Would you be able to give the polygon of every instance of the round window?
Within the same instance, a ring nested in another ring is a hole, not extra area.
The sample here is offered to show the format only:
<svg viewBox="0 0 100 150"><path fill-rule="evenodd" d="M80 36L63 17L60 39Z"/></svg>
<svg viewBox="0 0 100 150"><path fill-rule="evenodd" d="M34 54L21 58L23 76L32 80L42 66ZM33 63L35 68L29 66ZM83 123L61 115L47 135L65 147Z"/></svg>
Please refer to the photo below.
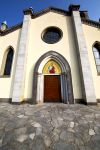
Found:
<svg viewBox="0 0 100 150"><path fill-rule="evenodd" d="M42 37L43 41L49 44L53 44L57 42L61 39L62 35L62 31L58 28L54 27L50 27L46 29L45 29L42 34Z"/></svg>

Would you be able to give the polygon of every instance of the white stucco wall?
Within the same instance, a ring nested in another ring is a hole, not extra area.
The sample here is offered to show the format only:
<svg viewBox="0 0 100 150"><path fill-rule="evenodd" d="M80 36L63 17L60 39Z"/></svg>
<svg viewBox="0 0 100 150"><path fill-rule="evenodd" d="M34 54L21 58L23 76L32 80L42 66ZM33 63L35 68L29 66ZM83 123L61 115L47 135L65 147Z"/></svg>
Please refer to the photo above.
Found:
<svg viewBox="0 0 100 150"><path fill-rule="evenodd" d="M93 79L96 95L96 99L100 99L100 75L97 75L97 71L94 57L92 49L92 47L95 42L95 41L99 41L100 43L100 29L98 29L98 28L83 24L83 29L86 42L88 51L89 59L92 72Z"/></svg>
<svg viewBox="0 0 100 150"><path fill-rule="evenodd" d="M77 60L75 43L72 25L71 18L53 12L49 12L49 13L43 15L35 19L32 19L30 29L30 35L28 49L27 63L26 68L25 87L25 93L24 97L26 98L30 98L32 97L32 93L33 75L33 69L35 64L40 57L40 56L49 51L52 50L57 52L64 56L68 62L71 68L72 76L72 82L73 86L74 98L82 98L81 87L80 81L80 77L79 73ZM56 26L60 28L63 32L63 36L61 40L58 42L54 44L48 44L42 41L41 36L41 34L45 28L49 27L51 26Z"/></svg>
<svg viewBox="0 0 100 150"><path fill-rule="evenodd" d="M82 91L81 87L80 74L78 66L78 60L76 52L77 50L75 44L74 31L71 18L70 16L66 16L52 12L49 12L36 18L31 20L29 36L28 43L28 47L27 45L28 50L27 61L25 69L25 74L26 72L25 79L25 85L24 89L23 98L27 99L28 98L32 98L32 90L33 78L34 78L33 74L34 66L38 59L45 53L52 50L57 52L64 56L68 62L70 66L72 75L72 81L73 87L74 99L82 99ZM7 50L8 46L12 46L13 47L15 52L14 57L13 65L12 66L11 77L9 78L0 78L0 98L11 98L12 96L13 82L13 75L14 73L18 49L20 36L21 32L21 29L19 29L6 35L0 37L0 66L1 68L3 56L5 51ZM91 65L93 77L94 85L95 85L96 93L97 98L100 98L99 89L100 76L97 76L97 73L94 58L92 51L91 45L96 41L100 39L100 31L96 28L86 25L83 24L83 28L89 54L89 58ZM55 26L61 29L63 33L63 35L62 39L58 42L54 44L48 44L42 41L41 36L42 32L48 27L50 27L51 26ZM94 36L91 35L94 34Z"/></svg>
<svg viewBox="0 0 100 150"><path fill-rule="evenodd" d="M20 29L17 30L8 34L4 36L0 36L0 70L1 72L2 63L5 51L6 51L9 46L12 46L14 49L14 55L12 68L11 72L11 76L9 77L5 77L1 75L0 78L0 98L10 98L12 97L13 79L14 68L16 60L15 58L16 58L17 53L16 53L18 49L18 45L20 36Z"/></svg>

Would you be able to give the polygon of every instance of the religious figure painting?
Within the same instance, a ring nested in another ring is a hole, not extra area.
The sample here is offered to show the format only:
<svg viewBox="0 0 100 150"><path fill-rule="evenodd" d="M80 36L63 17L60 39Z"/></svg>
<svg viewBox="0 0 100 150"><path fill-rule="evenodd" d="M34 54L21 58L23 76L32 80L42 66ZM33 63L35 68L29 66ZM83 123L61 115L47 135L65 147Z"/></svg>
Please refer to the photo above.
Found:
<svg viewBox="0 0 100 150"><path fill-rule="evenodd" d="M59 65L56 61L52 60L50 60L44 65L43 72L45 74L61 74L61 69Z"/></svg>
<svg viewBox="0 0 100 150"><path fill-rule="evenodd" d="M48 68L50 74L54 74L56 71L54 66L52 62L51 64Z"/></svg>

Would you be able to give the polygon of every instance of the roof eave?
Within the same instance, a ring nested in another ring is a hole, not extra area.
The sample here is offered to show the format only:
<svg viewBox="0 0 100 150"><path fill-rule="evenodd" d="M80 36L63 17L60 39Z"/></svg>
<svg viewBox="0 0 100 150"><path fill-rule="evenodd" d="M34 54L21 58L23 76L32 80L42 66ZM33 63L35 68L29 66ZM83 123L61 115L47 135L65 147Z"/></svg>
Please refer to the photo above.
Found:
<svg viewBox="0 0 100 150"><path fill-rule="evenodd" d="M82 23L83 23L90 26L95 27L100 29L100 22L95 21L88 19L86 19L82 18L81 21L82 19Z"/></svg>
<svg viewBox="0 0 100 150"><path fill-rule="evenodd" d="M9 33L14 32L16 30L21 28L22 27L22 23L20 23L16 25L6 29L5 31L0 31L0 36L4 36L8 34Z"/></svg>

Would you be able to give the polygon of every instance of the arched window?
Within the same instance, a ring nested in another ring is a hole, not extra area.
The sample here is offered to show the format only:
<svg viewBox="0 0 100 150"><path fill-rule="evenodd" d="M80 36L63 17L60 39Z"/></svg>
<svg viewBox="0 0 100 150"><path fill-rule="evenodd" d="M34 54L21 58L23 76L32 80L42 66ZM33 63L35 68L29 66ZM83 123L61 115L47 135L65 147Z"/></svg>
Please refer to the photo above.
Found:
<svg viewBox="0 0 100 150"><path fill-rule="evenodd" d="M95 43L93 47L93 51L96 64L97 70L97 71L100 75L100 42L95 42Z"/></svg>
<svg viewBox="0 0 100 150"><path fill-rule="evenodd" d="M9 48L8 49L5 55L7 56L4 56L5 58L4 57L5 61L4 70L3 75L8 75L8 77L11 73L11 70L13 58L14 52L12 48L11 47Z"/></svg>

